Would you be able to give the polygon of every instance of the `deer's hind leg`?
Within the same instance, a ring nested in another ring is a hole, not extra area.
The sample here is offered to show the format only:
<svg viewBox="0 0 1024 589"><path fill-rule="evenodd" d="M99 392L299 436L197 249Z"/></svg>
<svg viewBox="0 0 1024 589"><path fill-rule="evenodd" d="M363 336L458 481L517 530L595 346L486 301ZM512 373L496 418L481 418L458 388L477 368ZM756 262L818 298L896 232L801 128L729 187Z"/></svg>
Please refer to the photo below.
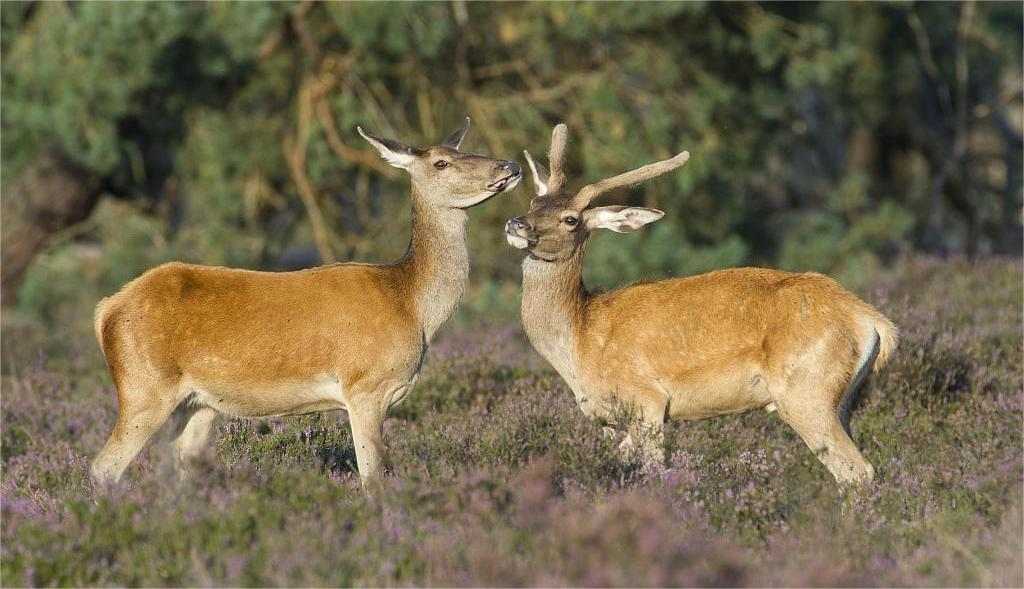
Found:
<svg viewBox="0 0 1024 589"><path fill-rule="evenodd" d="M92 463L91 473L94 480L101 485L116 482L153 434L165 423L181 400L178 382L165 379L148 377L133 380L129 378L116 379L119 404L117 421L108 441Z"/></svg>
<svg viewBox="0 0 1024 589"><path fill-rule="evenodd" d="M176 467L181 478L185 478L189 473L189 468L193 462L202 456L207 449L210 435L219 414L215 409L205 406L197 407L179 407L179 411L182 411L181 427L173 443Z"/></svg>
<svg viewBox="0 0 1024 589"><path fill-rule="evenodd" d="M793 370L784 390L775 399L779 416L798 433L808 447L841 485L860 485L870 483L874 477L874 468L862 455L850 437L841 415L841 406L845 400L852 377L849 369L837 368L822 357L819 363L808 363L808 368L797 368Z"/></svg>
<svg viewBox="0 0 1024 589"><path fill-rule="evenodd" d="M856 485L870 483L874 477L874 468L863 456L848 435L834 410L826 407L804 407L784 409L781 405L779 411L781 418L796 431L810 449L841 485Z"/></svg>

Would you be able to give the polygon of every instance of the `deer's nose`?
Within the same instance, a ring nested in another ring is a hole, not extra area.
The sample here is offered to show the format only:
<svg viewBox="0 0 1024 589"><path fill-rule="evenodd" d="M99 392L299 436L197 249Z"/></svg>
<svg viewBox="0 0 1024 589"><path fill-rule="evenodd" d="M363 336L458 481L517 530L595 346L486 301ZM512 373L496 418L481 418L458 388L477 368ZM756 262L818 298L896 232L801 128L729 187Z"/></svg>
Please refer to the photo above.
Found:
<svg viewBox="0 0 1024 589"><path fill-rule="evenodd" d="M525 231L529 230L529 224L521 217L517 217L510 219L507 223L507 229L515 231Z"/></svg>
<svg viewBox="0 0 1024 589"><path fill-rule="evenodd" d="M515 162L511 161L501 161L498 165L498 169L504 171L508 172L514 175L518 175L521 171L520 165Z"/></svg>

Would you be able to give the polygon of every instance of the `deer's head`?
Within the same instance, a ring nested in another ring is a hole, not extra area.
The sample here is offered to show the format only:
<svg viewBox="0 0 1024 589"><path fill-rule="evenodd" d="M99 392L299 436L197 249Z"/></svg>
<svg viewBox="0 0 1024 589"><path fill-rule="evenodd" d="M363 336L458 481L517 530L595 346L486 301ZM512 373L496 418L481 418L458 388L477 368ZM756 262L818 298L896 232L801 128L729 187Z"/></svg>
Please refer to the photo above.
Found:
<svg viewBox="0 0 1024 589"><path fill-rule="evenodd" d="M670 159L646 165L637 169L585 186L574 194L565 190L564 157L567 135L566 125L560 124L554 128L549 153L550 174L528 154L524 153L533 175L536 195L531 201L529 213L509 220L505 228L507 242L515 248L526 250L532 258L548 262L557 262L571 259L579 253L593 229L607 229L620 233L631 232L659 219L665 214L660 210L640 207L614 206L590 207L593 200L603 193L616 188L636 184L671 171L685 164L690 155L686 150Z"/></svg>
<svg viewBox="0 0 1024 589"><path fill-rule="evenodd" d="M406 170L410 175L418 198L426 200L426 204L439 207L463 209L474 206L501 192L515 187L522 178L521 167L515 162L460 152L459 148L470 126L470 120L467 116L464 126L449 135L440 145L428 147L411 147L394 140L381 138L365 132L357 126L358 133L371 144L388 164Z"/></svg>

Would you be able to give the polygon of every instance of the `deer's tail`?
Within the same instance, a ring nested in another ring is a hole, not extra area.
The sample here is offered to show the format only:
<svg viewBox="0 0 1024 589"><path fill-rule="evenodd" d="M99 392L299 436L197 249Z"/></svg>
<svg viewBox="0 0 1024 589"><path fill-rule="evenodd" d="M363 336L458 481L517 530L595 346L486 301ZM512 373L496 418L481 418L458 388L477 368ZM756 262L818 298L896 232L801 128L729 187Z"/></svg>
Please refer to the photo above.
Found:
<svg viewBox="0 0 1024 589"><path fill-rule="evenodd" d="M899 330L893 322L876 310L872 308L871 318L875 332L877 333L879 339L877 356L873 365L873 372L877 373L889 362L899 343Z"/></svg>
<svg viewBox="0 0 1024 589"><path fill-rule="evenodd" d="M107 354L107 347L104 339L105 327L104 327L112 305L114 296L102 298L97 305L94 312L94 325L95 335L100 348L105 358Z"/></svg>

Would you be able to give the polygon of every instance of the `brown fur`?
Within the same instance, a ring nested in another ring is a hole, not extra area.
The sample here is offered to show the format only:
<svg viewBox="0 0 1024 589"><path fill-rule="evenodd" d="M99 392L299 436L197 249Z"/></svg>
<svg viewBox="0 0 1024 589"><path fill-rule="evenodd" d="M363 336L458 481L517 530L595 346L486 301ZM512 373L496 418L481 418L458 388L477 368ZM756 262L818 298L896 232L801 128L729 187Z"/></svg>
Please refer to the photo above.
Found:
<svg viewBox="0 0 1024 589"><path fill-rule="evenodd" d="M452 314L463 292L469 268L465 239L465 209L517 184L520 170L514 163L457 152L466 126L441 146L418 150L363 134L390 163L409 171L412 177L413 229L408 254L391 265L337 264L302 271L278 273L172 263L153 268L98 304L95 317L95 331L117 389L119 416L111 437L93 463L93 476L100 481L116 480L153 432L180 406L186 419L175 448L182 462L200 453L217 414L259 417L344 409L349 412L360 473L365 482L379 477L384 460L381 427L387 409L406 395L413 385L433 333ZM439 159L449 164L439 169Z"/></svg>
<svg viewBox="0 0 1024 589"><path fill-rule="evenodd" d="M685 154L586 187L574 195L562 192L562 182L551 184L531 159L539 194L526 215L509 221L506 229L510 243L530 252L524 263L523 323L530 341L569 383L584 413L607 421L622 404L637 409L646 435L641 448L651 459L661 457L660 432L665 419L691 420L764 408L779 411L841 483L863 482L873 478L873 468L864 460L847 434L846 409L869 368L877 371L888 361L897 344L897 329L887 318L828 277L814 273L800 274L760 268L727 269L697 276L644 283L601 294L588 294L581 281L583 253L592 228L632 231L661 217L661 211L622 207L587 208L594 197L611 188L653 177L682 165L689 156ZM561 153L564 142L564 130L555 129L552 152ZM627 436L625 446L635 445L636 430Z"/></svg>

